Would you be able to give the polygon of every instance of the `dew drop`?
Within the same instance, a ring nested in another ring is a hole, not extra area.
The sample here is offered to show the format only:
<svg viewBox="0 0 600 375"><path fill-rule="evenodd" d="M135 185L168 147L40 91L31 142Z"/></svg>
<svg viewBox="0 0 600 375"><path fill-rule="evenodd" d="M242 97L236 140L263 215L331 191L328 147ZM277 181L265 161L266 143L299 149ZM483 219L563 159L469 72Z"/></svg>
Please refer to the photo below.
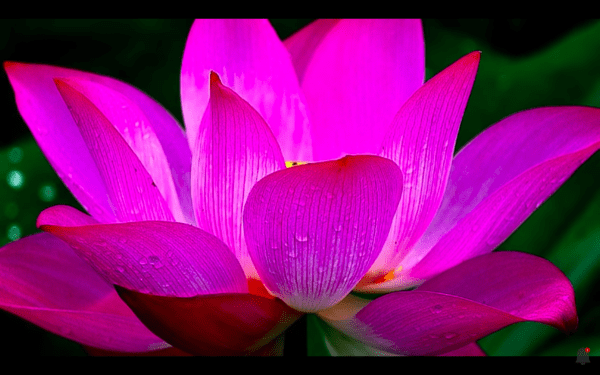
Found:
<svg viewBox="0 0 600 375"><path fill-rule="evenodd" d="M121 266L117 266L116 268L118 272L122 273L124 272L124 268Z"/></svg>
<svg viewBox="0 0 600 375"><path fill-rule="evenodd" d="M139 260L139 264L141 265L145 265L149 262L148 261L145 257L143 257Z"/></svg>
<svg viewBox="0 0 600 375"><path fill-rule="evenodd" d="M295 236L296 240L300 242L307 242L308 238L308 237L309 236L298 233L296 233Z"/></svg>
<svg viewBox="0 0 600 375"><path fill-rule="evenodd" d="M431 308L430 309L431 312L437 314L441 312L443 308L442 305L438 305L440 304L436 305Z"/></svg>
<svg viewBox="0 0 600 375"><path fill-rule="evenodd" d="M162 267L163 266L158 256L153 255L148 257L148 262L156 269L158 269Z"/></svg>
<svg viewBox="0 0 600 375"><path fill-rule="evenodd" d="M457 336L459 336L455 333L447 333L443 336L447 339L451 339Z"/></svg>

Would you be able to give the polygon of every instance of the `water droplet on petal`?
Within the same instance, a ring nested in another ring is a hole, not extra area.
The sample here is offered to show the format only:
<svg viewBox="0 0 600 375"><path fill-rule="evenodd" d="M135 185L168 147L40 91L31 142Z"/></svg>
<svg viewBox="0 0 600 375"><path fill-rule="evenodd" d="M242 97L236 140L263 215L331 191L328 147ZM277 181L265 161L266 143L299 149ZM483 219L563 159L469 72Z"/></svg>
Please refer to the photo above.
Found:
<svg viewBox="0 0 600 375"><path fill-rule="evenodd" d="M430 311L433 313L437 314L441 312L443 308L442 305L438 305L440 304L436 305L430 308Z"/></svg>
<svg viewBox="0 0 600 375"><path fill-rule="evenodd" d="M296 240L300 242L306 242L308 240L308 236L307 235L299 234L301 233L296 233L295 236Z"/></svg>
<svg viewBox="0 0 600 375"><path fill-rule="evenodd" d="M139 264L141 265L145 265L149 262L148 261L145 257L143 257L139 260Z"/></svg>

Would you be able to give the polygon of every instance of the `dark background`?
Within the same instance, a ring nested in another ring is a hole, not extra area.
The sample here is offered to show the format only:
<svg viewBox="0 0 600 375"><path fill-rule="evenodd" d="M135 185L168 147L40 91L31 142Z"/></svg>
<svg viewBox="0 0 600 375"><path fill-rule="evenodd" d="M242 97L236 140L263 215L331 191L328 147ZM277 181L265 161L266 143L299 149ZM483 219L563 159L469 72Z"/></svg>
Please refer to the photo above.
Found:
<svg viewBox="0 0 600 375"><path fill-rule="evenodd" d="M600 23L592 20L513 19L514 20L424 20L427 79L472 50L482 50L480 67L458 137L457 149L490 125L511 114L529 108L556 105L600 105ZM1 20L0 25L0 60L50 64L83 70L114 77L138 87L161 103L183 124L179 96L179 75L184 46L192 20ZM536 323L526 323L508 328L479 341L483 348L491 355L563 355L575 357L578 348L587 346L592 349L590 356L600 352L600 311L598 285L600 270L600 186L597 177L600 171L600 158L596 154L576 172L573 177L503 244L499 249L523 251L546 257L565 272L575 286L580 322L579 331L571 337ZM0 136L0 246L15 238L35 233L35 219L43 208L58 204L78 206L44 159L16 108L13 92L4 73L0 79L0 100L2 119ZM46 332L10 314L0 311L1 353L6 354L85 355L79 345ZM270 20L282 40L311 20L277 20ZM319 325L309 318L309 354L324 354ZM19 170L25 178L22 186L15 188L8 186L6 175L13 169ZM23 157L14 163L14 153Z"/></svg>

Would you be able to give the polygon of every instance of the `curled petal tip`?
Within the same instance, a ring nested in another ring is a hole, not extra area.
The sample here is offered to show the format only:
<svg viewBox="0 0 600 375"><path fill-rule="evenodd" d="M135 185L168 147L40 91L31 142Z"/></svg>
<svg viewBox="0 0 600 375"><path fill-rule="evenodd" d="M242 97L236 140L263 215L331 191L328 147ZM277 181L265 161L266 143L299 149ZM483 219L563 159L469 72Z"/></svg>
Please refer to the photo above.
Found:
<svg viewBox="0 0 600 375"><path fill-rule="evenodd" d="M222 84L222 83L218 74L215 72L211 70L210 73L210 82L211 86L215 84Z"/></svg>

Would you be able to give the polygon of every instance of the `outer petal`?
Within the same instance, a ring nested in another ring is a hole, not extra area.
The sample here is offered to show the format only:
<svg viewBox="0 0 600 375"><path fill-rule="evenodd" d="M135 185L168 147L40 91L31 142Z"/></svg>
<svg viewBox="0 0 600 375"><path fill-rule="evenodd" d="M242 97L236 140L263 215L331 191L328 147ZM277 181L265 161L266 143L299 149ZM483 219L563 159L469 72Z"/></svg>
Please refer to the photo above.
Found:
<svg viewBox="0 0 600 375"><path fill-rule="evenodd" d="M119 298L111 285L107 283L86 264L67 244L47 233L30 236L9 244L0 249L0 307L51 332L83 344L107 350L129 352L141 352L158 349L167 346L164 342L149 331Z"/></svg>
<svg viewBox="0 0 600 375"><path fill-rule="evenodd" d="M161 106L142 92L124 83L111 78L75 70L43 65L5 62L4 67L15 92L15 96L19 110L41 148L61 179L86 209L97 219L104 222L114 222L116 218L109 201L103 181L71 115L59 94L54 83L53 78L77 78L97 83L122 94L140 110L149 122L145 122L158 138L170 166L171 174L186 217L192 218L189 176L190 166L190 151L182 129L173 117Z"/></svg>
<svg viewBox="0 0 600 375"><path fill-rule="evenodd" d="M334 305L347 295L369 268L379 253L386 237L401 194L401 173L395 163L379 156L348 156L336 161L303 165L276 172L259 181L250 192L244 211L244 227L249 253L261 279L269 290L298 311L313 312Z"/></svg>
<svg viewBox="0 0 600 375"><path fill-rule="evenodd" d="M222 85L214 71L211 75L211 97L198 134L199 138L193 153L192 172L192 194L197 222L200 228L218 237L230 247L240 261L247 276L258 277L248 254L243 233L242 220L243 208L250 190L258 180L277 170L285 168L285 163L277 142L268 126L257 112L234 92Z"/></svg>
<svg viewBox="0 0 600 375"><path fill-rule="evenodd" d="M55 79L56 85L75 121L104 182L110 201L115 207L115 213L119 221L125 222L130 221L155 220L174 221L173 215L152 178L120 134L102 113L88 98L71 86L65 80Z"/></svg>
<svg viewBox="0 0 600 375"><path fill-rule="evenodd" d="M184 119L191 148L194 151L194 144L198 139L199 128L203 114L209 102L209 71L217 72L226 86L230 87L257 110L270 126L281 147L286 160L312 161L312 155L308 119L304 102L289 54L267 20L197 20L193 25L187 40L182 63L181 82L181 93Z"/></svg>
<svg viewBox="0 0 600 375"><path fill-rule="evenodd" d="M423 258L412 270L407 279L423 280L472 257L490 252L500 244L591 155L600 148L600 109L585 107L555 107L529 110L508 117L484 132L467 145L455 158L442 204L431 225L402 264L408 269L419 260Z"/></svg>
<svg viewBox="0 0 600 375"><path fill-rule="evenodd" d="M302 315L286 305L280 300L261 297L248 294L225 294L201 296L190 298L161 297L138 293L117 287L120 295L147 327L173 345L192 354L203 355L240 355L254 352L273 340Z"/></svg>
<svg viewBox="0 0 600 375"><path fill-rule="evenodd" d="M534 321L544 323L568 332L574 330L577 325L573 288L562 272L546 260L524 253L501 252L474 258L439 275L423 284L418 290L390 293L370 302L362 301L351 303L361 310L345 308L345 314L339 311L329 311L321 315L330 323L356 339L379 348L401 354L422 355L442 354L462 347L508 325L523 321Z"/></svg>
<svg viewBox="0 0 600 375"><path fill-rule="evenodd" d="M427 228L439 207L443 197L449 173L458 130L475 77L480 57L480 52L474 52L459 60L434 77L412 95L393 120L390 130L384 140L380 155L396 162L404 174L404 192L394 219L387 242L371 270L375 277L381 276L394 269Z"/></svg>
<svg viewBox="0 0 600 375"><path fill-rule="evenodd" d="M161 195L165 200L170 210L179 222L189 221L182 211L182 209L166 156L151 120L147 118L142 110L131 100L119 92L101 84L89 80L78 78L61 79L61 81L85 96L102 113L139 159L144 168L151 177ZM188 165L188 170L176 172L188 174L188 182L190 170ZM187 215L191 214L191 205L186 207Z"/></svg>
<svg viewBox="0 0 600 375"><path fill-rule="evenodd" d="M111 283L133 290L155 295L185 297L204 294L223 293L247 293L247 282L240 265L225 244L213 236L187 224L168 222L137 222L131 223L69 226L60 226L60 222L50 222L58 216L53 214L47 218L44 210L38 219L39 228L64 240L101 275ZM79 213L82 223L85 219L85 214Z"/></svg>
<svg viewBox="0 0 600 375"><path fill-rule="evenodd" d="M314 161L336 159L346 154L367 153L378 154L387 129L397 111L423 82L425 69L424 58L424 45L422 28L420 20L341 20L330 29L317 48L311 47L314 51L304 73L301 85L311 112L311 129Z"/></svg>

